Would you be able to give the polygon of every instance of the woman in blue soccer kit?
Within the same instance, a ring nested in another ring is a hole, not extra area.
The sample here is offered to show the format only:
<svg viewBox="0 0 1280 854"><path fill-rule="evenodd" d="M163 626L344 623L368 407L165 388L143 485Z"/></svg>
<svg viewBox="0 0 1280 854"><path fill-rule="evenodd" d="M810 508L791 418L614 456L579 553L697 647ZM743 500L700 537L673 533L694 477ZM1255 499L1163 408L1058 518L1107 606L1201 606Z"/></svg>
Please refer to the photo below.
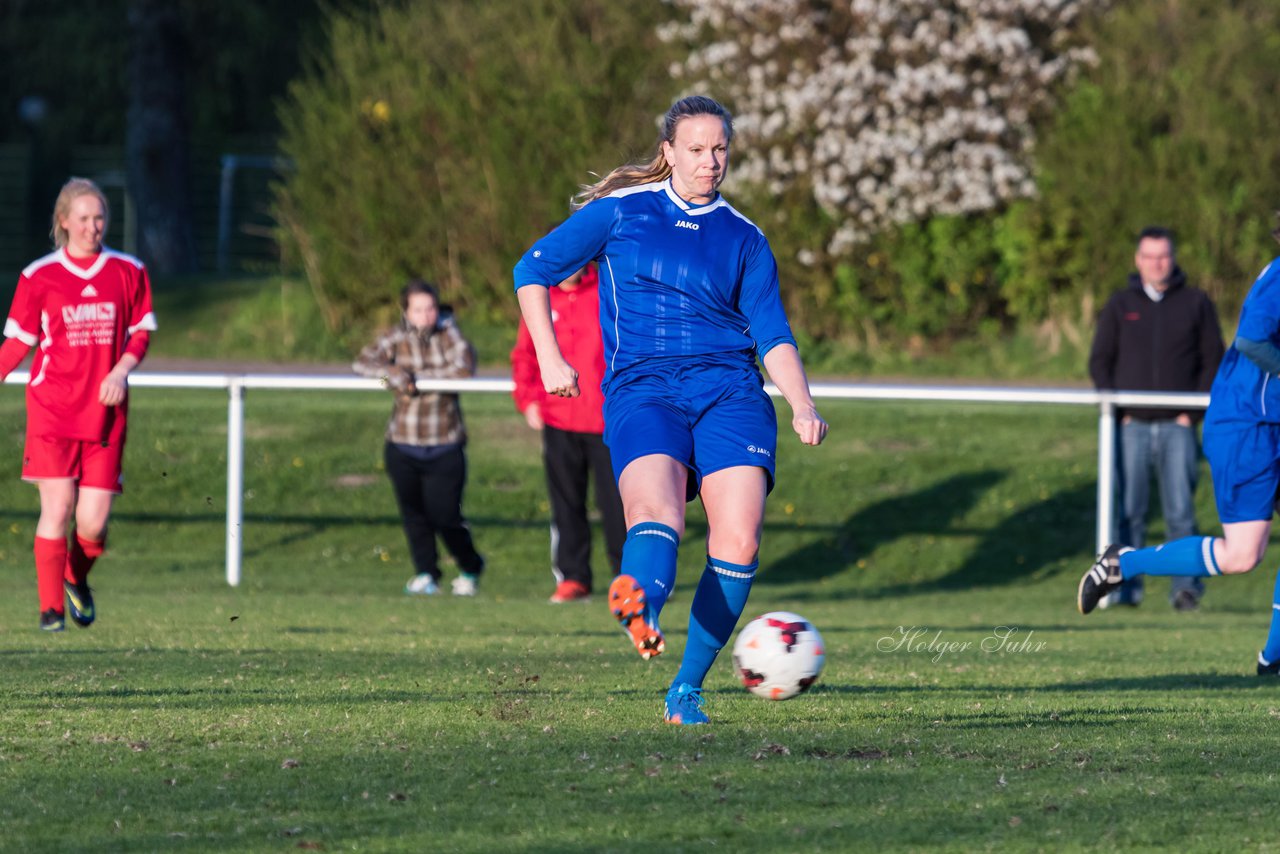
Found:
<svg viewBox="0 0 1280 854"><path fill-rule="evenodd" d="M577 396L577 372L564 359L554 337L547 289L592 260L600 267L600 314L605 350L605 433L624 506L628 530L621 572L608 591L610 607L642 657L649 659L665 649L658 617L674 583L686 502L700 495L708 518L707 563L692 602L686 651L666 699L665 720L680 724L706 723L701 691L704 678L742 613L756 569L766 495L774 485L777 421L756 363L757 356L792 408L792 427L805 445L821 444L828 427L817 412L780 297L776 262L764 234L717 193L727 171L733 128L729 111L710 98L695 96L677 101L665 115L656 155L651 162L621 166L581 193L577 212L526 252L514 269L514 283L548 394Z"/></svg>
<svg viewBox="0 0 1280 854"><path fill-rule="evenodd" d="M1217 371L1204 424L1204 452L1210 464L1223 534L1221 538L1196 536L1181 538L1158 547L1136 550L1111 544L1082 578L1077 591L1078 609L1088 615L1100 599L1127 579L1142 575L1198 577L1247 573L1261 562L1269 539L1272 517L1280 490L1280 346L1280 259L1274 260L1257 277L1243 305L1237 335ZM1280 675L1280 572L1274 590L1271 627L1257 664L1258 675Z"/></svg>

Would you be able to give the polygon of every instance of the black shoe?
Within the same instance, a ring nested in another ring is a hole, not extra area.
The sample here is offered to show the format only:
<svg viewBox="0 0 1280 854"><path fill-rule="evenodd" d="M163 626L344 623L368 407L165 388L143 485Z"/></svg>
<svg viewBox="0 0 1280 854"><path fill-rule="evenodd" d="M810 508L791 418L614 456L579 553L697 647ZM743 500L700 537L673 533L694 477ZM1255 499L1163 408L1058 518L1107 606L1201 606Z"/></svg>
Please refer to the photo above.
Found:
<svg viewBox="0 0 1280 854"><path fill-rule="evenodd" d="M1125 553L1134 550L1128 547L1112 544L1107 547L1081 579L1078 589L1077 605L1081 614L1088 614L1096 608L1099 602L1106 594L1120 586L1123 582L1120 570L1120 556Z"/></svg>
<svg viewBox="0 0 1280 854"><path fill-rule="evenodd" d="M65 619L63 614L52 609L48 609L40 614L39 623L41 630L48 632L60 632L65 630Z"/></svg>
<svg viewBox="0 0 1280 854"><path fill-rule="evenodd" d="M1199 605L1199 596L1194 590L1188 589L1181 589L1176 592L1173 597L1172 606L1176 611L1185 612L1194 611L1198 609Z"/></svg>
<svg viewBox="0 0 1280 854"><path fill-rule="evenodd" d="M64 581L64 588L72 620L82 627L87 627L94 622L96 615L92 593L87 581L79 584L74 584L68 581Z"/></svg>
<svg viewBox="0 0 1280 854"><path fill-rule="evenodd" d="M1265 663L1260 652L1258 659L1256 672L1258 676L1280 676L1280 660L1270 663Z"/></svg>

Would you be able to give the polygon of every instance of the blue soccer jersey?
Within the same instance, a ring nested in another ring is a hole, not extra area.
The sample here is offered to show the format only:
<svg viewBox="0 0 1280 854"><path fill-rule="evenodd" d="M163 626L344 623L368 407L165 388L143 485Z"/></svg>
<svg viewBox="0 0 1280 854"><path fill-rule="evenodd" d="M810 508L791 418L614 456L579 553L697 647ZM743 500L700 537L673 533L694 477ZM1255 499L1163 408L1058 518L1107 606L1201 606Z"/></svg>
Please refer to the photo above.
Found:
<svg viewBox="0 0 1280 854"><path fill-rule="evenodd" d="M600 311L606 359L605 389L616 374L648 359L723 354L751 363L780 343L796 344L780 299L777 265L766 238L758 228L719 196L705 206L694 206L676 194L669 180L629 187L588 203L526 252L514 269L515 288L532 284L552 286L594 259L600 270Z"/></svg>
<svg viewBox="0 0 1280 854"><path fill-rule="evenodd" d="M1219 424L1241 426L1260 423L1280 423L1280 378L1263 370L1233 345L1226 352L1211 389L1211 402L1206 415L1206 427ZM1276 259L1265 268L1252 285L1243 305L1237 331L1237 337L1271 344L1280 348L1280 259Z"/></svg>

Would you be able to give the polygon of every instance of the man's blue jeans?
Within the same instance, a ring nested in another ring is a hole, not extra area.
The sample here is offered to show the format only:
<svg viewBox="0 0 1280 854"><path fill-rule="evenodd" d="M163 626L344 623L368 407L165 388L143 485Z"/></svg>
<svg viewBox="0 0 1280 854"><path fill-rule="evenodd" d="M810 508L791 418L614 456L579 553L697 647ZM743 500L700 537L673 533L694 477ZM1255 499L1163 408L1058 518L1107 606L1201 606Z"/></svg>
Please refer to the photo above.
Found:
<svg viewBox="0 0 1280 854"><path fill-rule="evenodd" d="M1145 547L1152 474L1154 470L1160 493L1160 501L1166 527L1165 538L1169 541L1197 534L1194 499L1199 467L1199 449L1195 426L1181 426L1174 420L1148 420L1133 418L1124 420L1119 427L1116 448L1117 482L1120 496L1119 511L1119 543L1137 548ZM1203 591L1203 581L1198 578L1173 577L1170 593L1170 600L1183 588L1191 589L1199 596ZM1120 601L1125 602L1141 596L1142 578L1125 582L1120 591Z"/></svg>

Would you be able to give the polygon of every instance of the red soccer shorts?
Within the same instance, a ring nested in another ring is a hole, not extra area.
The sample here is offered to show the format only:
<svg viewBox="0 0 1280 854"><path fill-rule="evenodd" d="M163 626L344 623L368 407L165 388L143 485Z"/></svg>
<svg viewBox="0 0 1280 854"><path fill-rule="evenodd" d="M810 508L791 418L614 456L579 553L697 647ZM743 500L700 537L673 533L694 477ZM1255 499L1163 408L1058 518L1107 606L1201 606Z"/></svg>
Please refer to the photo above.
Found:
<svg viewBox="0 0 1280 854"><path fill-rule="evenodd" d="M99 489L118 494L123 492L122 460L124 445L124 429L113 429L109 440L97 442L46 436L26 436L22 474L22 479L28 481L69 478L77 480L79 487Z"/></svg>

